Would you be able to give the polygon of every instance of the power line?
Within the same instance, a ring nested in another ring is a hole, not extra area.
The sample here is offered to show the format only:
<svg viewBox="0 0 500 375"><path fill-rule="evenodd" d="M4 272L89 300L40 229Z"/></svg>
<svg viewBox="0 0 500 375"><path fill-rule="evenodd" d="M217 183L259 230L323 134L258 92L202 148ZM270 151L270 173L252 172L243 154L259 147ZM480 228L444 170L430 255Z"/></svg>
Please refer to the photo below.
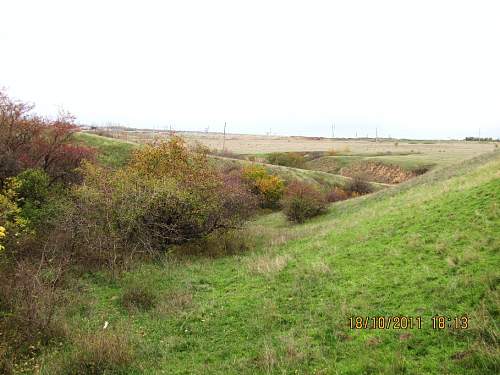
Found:
<svg viewBox="0 0 500 375"><path fill-rule="evenodd" d="M226 121L224 124L223 142L223 145L222 150L224 153L225 149L226 133Z"/></svg>

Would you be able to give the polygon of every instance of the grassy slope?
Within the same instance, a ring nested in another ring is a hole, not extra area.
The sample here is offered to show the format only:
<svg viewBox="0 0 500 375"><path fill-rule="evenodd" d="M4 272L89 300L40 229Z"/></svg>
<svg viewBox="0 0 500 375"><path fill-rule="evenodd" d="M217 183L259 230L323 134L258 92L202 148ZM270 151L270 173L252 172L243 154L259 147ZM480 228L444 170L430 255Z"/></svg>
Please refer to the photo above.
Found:
<svg viewBox="0 0 500 375"><path fill-rule="evenodd" d="M87 146L96 148L98 152L98 161L107 166L112 167L118 167L124 165L128 160L133 150L139 146L136 144L122 140L118 140L87 133L77 133L75 136L78 142L80 142Z"/></svg>
<svg viewBox="0 0 500 375"><path fill-rule="evenodd" d="M274 174L278 175L286 181L297 180L308 182L314 185L325 186L341 186L345 185L347 181L351 180L351 178L318 170L295 168L257 162L252 162L244 160L221 157L218 156L217 159L226 165L235 164L250 164L252 163L262 165L269 169ZM370 182L376 191L391 185L375 182Z"/></svg>
<svg viewBox="0 0 500 375"><path fill-rule="evenodd" d="M279 213L265 216L249 225L260 245L247 254L216 259L190 258L146 265L127 273L116 281L110 281L102 275L93 275L82 281L82 291L94 301L90 308L76 303L69 319L82 330L99 331L105 319L110 322L110 329L126 326L141 337L139 368L134 372L147 374L266 373L341 374L386 373L433 374L456 373L489 374L499 369L496 341L498 321L499 242L500 156L483 156L484 162L467 162L456 168L437 171L373 195L335 204L327 215L301 226L290 226ZM420 316L424 318L422 330L380 330L352 331L347 326L347 318L351 316L399 315ZM152 284L163 300L163 314L157 310L129 315L118 302L124 287L135 282ZM464 331L435 331L430 328L430 319L435 313L450 316L469 314L471 329ZM178 304L179 296L192 296L192 303Z"/></svg>

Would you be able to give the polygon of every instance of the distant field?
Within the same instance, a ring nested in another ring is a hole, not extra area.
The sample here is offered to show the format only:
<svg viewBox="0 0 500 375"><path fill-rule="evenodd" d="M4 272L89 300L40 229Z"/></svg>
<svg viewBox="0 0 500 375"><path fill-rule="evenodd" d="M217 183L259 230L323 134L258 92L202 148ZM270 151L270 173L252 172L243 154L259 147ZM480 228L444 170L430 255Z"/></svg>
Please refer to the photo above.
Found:
<svg viewBox="0 0 500 375"><path fill-rule="evenodd" d="M359 176L375 184L380 183L376 188L381 188L385 184L397 184L437 167L450 165L496 149L498 144L491 142L441 141L428 141L375 139L332 139L316 137L287 137L227 134L222 161L226 163L243 163L240 159L244 159L267 163L269 154L275 152L301 152L306 161L300 168L291 168L266 165L278 175L286 180L297 179L324 186L341 185L350 178ZM126 141L127 147L131 144L139 144L169 138L169 132L136 131L113 131L105 133L109 136ZM201 143L221 155L223 144L223 135L218 133L178 132L191 143ZM109 154L105 149L105 155Z"/></svg>
<svg viewBox="0 0 500 375"><path fill-rule="evenodd" d="M225 144L225 149L238 154L266 154L271 152L308 151L327 151L334 150L342 154L356 154L383 155L384 159L399 162L403 160L419 164L432 164L447 165L476 156L492 150L496 147L493 143L488 143L457 141L417 141L383 140L377 141L364 139L334 140L327 138L267 136L253 135L243 135L227 134ZM212 149L222 150L223 140L223 135L218 133L178 132L191 142L199 142ZM168 132L115 132L114 135L120 138L135 142L141 143L150 141L157 137L162 138L168 137ZM401 156L393 156L390 154L410 154Z"/></svg>

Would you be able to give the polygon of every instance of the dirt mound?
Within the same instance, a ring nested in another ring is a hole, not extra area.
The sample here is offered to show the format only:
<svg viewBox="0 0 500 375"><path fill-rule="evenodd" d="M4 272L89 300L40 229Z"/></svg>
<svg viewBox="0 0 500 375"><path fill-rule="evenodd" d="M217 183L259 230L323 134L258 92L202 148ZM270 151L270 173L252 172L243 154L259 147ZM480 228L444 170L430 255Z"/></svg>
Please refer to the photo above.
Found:
<svg viewBox="0 0 500 375"><path fill-rule="evenodd" d="M395 165L391 165L375 162L359 162L343 168L340 170L341 175L349 177L361 176L368 180L382 183L397 184L405 181L416 176L418 173L404 169Z"/></svg>

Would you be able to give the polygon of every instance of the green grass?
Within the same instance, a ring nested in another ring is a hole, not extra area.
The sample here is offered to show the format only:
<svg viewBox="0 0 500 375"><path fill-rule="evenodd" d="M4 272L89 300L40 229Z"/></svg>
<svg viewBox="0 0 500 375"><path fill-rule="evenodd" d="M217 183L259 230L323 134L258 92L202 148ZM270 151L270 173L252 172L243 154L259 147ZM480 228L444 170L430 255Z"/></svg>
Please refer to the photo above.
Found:
<svg viewBox="0 0 500 375"><path fill-rule="evenodd" d="M439 169L392 188L359 198L334 204L327 214L303 225L289 225L280 213L265 215L250 223L247 230L255 245L248 253L218 258L165 256L161 261L141 265L114 279L105 273L90 274L78 281L78 296L66 313L70 326L77 331L100 333L104 321L109 321L111 331L126 328L141 338L136 363L129 373L154 374L290 374L495 374L500 368L498 342L499 305L500 225L500 153L483 156L451 168ZM404 330L351 330L347 325L349 316L381 316L422 316L422 329ZM156 307L148 311L129 312L119 301L129 285L149 285L158 297ZM430 318L437 314L452 317L467 314L470 318L470 328L466 330L432 330ZM46 365L52 364L71 350L68 345L44 355Z"/></svg>
<svg viewBox="0 0 500 375"><path fill-rule="evenodd" d="M137 144L120 140L109 138L87 133L77 133L75 136L77 141L85 145L97 149L97 158L99 162L106 166L116 168L124 165L129 159L133 150L139 146Z"/></svg>

